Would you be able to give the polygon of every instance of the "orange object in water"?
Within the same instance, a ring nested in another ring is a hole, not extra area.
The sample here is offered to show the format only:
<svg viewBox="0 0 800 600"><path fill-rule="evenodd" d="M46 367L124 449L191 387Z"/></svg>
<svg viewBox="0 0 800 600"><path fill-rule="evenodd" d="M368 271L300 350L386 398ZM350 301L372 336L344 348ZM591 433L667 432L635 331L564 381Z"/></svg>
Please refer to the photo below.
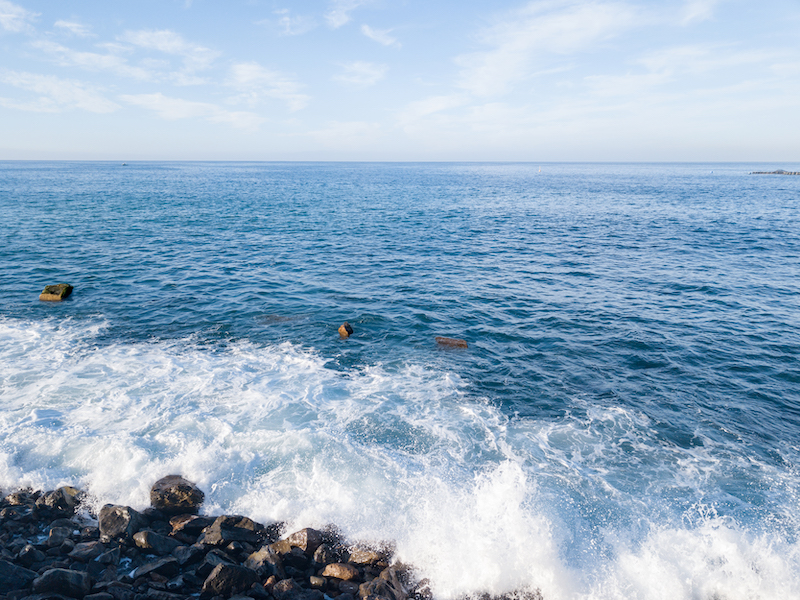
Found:
<svg viewBox="0 0 800 600"><path fill-rule="evenodd" d="M466 340L461 339L438 336L435 339L438 344L449 346L467 348L468 344Z"/></svg>

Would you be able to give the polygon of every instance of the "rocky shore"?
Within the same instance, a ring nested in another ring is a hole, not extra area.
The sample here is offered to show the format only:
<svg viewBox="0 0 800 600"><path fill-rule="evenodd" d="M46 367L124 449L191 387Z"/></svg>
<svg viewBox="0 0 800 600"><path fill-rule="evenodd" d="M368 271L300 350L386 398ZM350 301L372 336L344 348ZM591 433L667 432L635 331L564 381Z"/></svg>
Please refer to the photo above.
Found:
<svg viewBox="0 0 800 600"><path fill-rule="evenodd" d="M0 502L0 600L181 600L185 599L220 600L231 598L274 600L424 600L430 597L426 584L414 579L412 570L394 561L390 549L347 543L334 527L318 530L307 528L286 535L282 523L263 525L241 515L199 516L204 493L181 476L168 476L156 482L151 491L151 507L141 512L127 506L104 505L96 515L86 510L85 494L76 488L64 487L48 492L25 490L9 493Z"/></svg>

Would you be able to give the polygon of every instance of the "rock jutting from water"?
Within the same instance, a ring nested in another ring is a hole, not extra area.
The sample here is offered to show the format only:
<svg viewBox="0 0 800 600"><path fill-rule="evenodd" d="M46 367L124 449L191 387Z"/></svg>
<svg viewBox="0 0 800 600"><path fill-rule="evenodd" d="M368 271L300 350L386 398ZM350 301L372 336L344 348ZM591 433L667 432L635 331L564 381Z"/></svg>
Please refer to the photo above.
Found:
<svg viewBox="0 0 800 600"><path fill-rule="evenodd" d="M61 283L63 284L46 285L39 297L40 301L59 302L67 298L71 294L74 289L72 285Z"/></svg>
<svg viewBox="0 0 800 600"><path fill-rule="evenodd" d="M390 549L347 543L332 525L323 531L307 528L284 536L282 523L263 525L241 515L200 516L196 514L204 495L195 485L179 476L167 476L154 484L151 495L153 506L141 512L126 506L104 505L95 519L84 510L75 513L87 495L69 486L49 492L17 491L0 499L0 600L226 600L233 597L260 600L432 600L426 581L416 581L411 569L393 560ZM507 596L516 600L541 600L541 594L534 592Z"/></svg>

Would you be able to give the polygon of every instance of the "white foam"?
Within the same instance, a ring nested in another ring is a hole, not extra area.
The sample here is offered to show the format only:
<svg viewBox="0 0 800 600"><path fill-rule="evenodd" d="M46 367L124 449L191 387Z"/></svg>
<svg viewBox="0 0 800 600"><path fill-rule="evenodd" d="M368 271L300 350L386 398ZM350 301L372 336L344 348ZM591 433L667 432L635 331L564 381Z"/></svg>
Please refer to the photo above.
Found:
<svg viewBox="0 0 800 600"><path fill-rule="evenodd" d="M710 511L684 520L671 506L648 504L671 486L687 495L702 495L703 485L718 466L710 451L665 449L654 437L647 417L616 407L588 407L584 417L560 420L508 419L494 405L467 395L461 378L416 364L387 367L378 365L343 373L328 368L316 352L289 344L261 347L244 342L213 350L188 341L98 345L103 323L0 321L0 396L0 486L50 489L63 484L78 485L92 494L95 502L147 507L151 482L168 473L182 473L206 491L206 513L241 513L263 522L283 520L292 528L338 524L350 539L394 541L399 559L415 565L441 600L477 593L501 594L519 589L540 589L547 600L633 598L719 599L800 597L800 566L796 524L757 534Z"/></svg>

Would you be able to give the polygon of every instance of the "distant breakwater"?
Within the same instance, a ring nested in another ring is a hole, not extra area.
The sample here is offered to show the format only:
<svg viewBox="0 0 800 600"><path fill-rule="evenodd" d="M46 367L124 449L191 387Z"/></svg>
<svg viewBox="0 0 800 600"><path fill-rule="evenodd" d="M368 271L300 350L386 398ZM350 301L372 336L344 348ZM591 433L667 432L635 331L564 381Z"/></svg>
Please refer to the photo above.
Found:
<svg viewBox="0 0 800 600"><path fill-rule="evenodd" d="M768 175L800 175L800 171L787 171L778 169L780 170L771 171L767 172L768 171L757 171L751 172L751 174Z"/></svg>

